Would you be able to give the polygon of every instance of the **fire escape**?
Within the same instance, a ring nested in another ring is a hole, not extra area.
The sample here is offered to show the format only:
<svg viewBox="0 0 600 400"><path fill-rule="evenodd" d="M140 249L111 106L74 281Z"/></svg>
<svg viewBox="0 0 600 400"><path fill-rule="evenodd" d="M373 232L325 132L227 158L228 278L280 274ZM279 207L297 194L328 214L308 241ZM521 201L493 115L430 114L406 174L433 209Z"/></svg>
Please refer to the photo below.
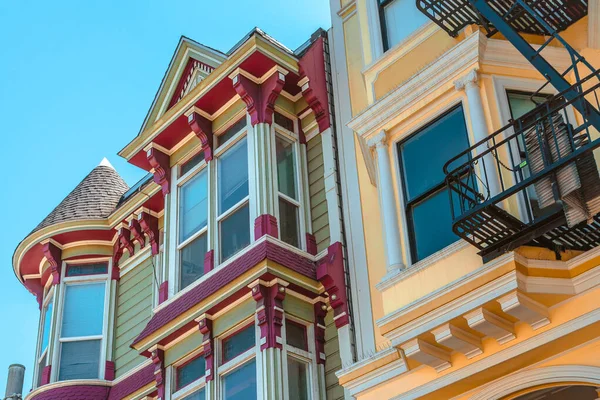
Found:
<svg viewBox="0 0 600 400"><path fill-rule="evenodd" d="M544 247L555 251L558 257L563 250L589 250L600 245L600 180L593 150L600 146L600 73L558 34L588 14L587 0L416 0L417 7L451 36L456 36L469 24L478 24L488 37L502 35L545 77L546 83L530 98L537 104L535 108L448 161L444 167L453 215L453 232L478 248L485 261L523 245ZM570 67L564 71L558 71L543 57L544 49L557 44L565 48L570 57ZM559 93L550 97L541 97L538 93L550 84ZM542 45L532 45L524 38L525 34L542 36Z"/></svg>

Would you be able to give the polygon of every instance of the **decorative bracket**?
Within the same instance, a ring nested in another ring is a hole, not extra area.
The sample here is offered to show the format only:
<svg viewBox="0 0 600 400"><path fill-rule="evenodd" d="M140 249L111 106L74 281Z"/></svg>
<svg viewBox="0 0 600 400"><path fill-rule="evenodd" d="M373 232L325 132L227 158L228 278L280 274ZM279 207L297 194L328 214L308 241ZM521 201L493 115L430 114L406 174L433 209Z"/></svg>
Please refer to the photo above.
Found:
<svg viewBox="0 0 600 400"><path fill-rule="evenodd" d="M168 155L153 147L148 149L146 154L154 175L154 181L161 186L162 190L163 196L170 193L170 182L171 178L170 159Z"/></svg>
<svg viewBox="0 0 600 400"><path fill-rule="evenodd" d="M50 241L48 241L42 245L42 250L44 255L48 261L50 265L50 269L53 279L52 284L56 285L60 283L62 260L62 251L60 248Z"/></svg>
<svg viewBox="0 0 600 400"><path fill-rule="evenodd" d="M164 356L164 350L160 348L156 347L151 353L152 362L154 366L154 373L157 390L158 391L157 398L160 400L165 400L165 379Z"/></svg>
<svg viewBox="0 0 600 400"><path fill-rule="evenodd" d="M323 37L319 37L302 57L299 61L300 71L301 76L305 76L298 83L302 91L302 94L315 115L319 127L319 131L323 132L331 126L329 107L329 98L327 84L325 57L325 45Z"/></svg>
<svg viewBox="0 0 600 400"><path fill-rule="evenodd" d="M275 348L282 349L282 342L281 331L283 323L283 306L282 302L285 297L285 286L279 283L277 283L272 286L267 286L259 282L256 286L252 287L252 295L257 303L257 318L261 333L261 350L269 348Z"/></svg>
<svg viewBox="0 0 600 400"><path fill-rule="evenodd" d="M205 360L206 366L205 371L205 378L207 382L214 380L214 355L213 350L214 342L212 334L212 320L205 316L199 320L199 329L203 336L203 355Z"/></svg>
<svg viewBox="0 0 600 400"><path fill-rule="evenodd" d="M251 122L253 126L259 123L271 124L274 111L275 102L284 86L285 80L285 74L278 69L273 74L260 84L255 82L239 71L232 77L233 87L238 94L245 103L248 112L251 118Z"/></svg>
<svg viewBox="0 0 600 400"><path fill-rule="evenodd" d="M327 255L323 259L319 261L317 268L317 279L321 282L329 296L330 304L334 311L334 321L338 329L349 323L349 314L346 287L344 269L342 245L339 241L329 246Z"/></svg>
<svg viewBox="0 0 600 400"><path fill-rule="evenodd" d="M122 225L119 229L117 239L114 245L113 257L112 274L111 279L116 280L120 280L119 262L122 257L124 250L128 251L131 257L134 253L134 246L131 240L131 231L126 227Z"/></svg>
<svg viewBox="0 0 600 400"><path fill-rule="evenodd" d="M159 253L159 237L158 218L152 215L146 211L142 211L138 216L138 220L140 227L142 231L148 238L148 242L150 243L151 247L152 254L155 255Z"/></svg>
<svg viewBox="0 0 600 400"><path fill-rule="evenodd" d="M327 314L327 305L323 302L319 301L314 304L315 326L315 346L317 362L319 364L325 364L326 359L325 350L325 318Z"/></svg>
<svg viewBox="0 0 600 400"><path fill-rule="evenodd" d="M193 110L188 116L188 124L192 130L200 140L206 163L213 159L213 141L212 122L198 113Z"/></svg>
<svg viewBox="0 0 600 400"><path fill-rule="evenodd" d="M254 229L255 241L265 235L269 235L275 238L278 238L278 225L276 217L269 214L265 214L258 216L255 220Z"/></svg>
<svg viewBox="0 0 600 400"><path fill-rule="evenodd" d="M129 223L129 228L131 232L132 236L132 240L136 241L140 244L140 248L144 248L145 244L145 237L139 222L137 219L133 218Z"/></svg>

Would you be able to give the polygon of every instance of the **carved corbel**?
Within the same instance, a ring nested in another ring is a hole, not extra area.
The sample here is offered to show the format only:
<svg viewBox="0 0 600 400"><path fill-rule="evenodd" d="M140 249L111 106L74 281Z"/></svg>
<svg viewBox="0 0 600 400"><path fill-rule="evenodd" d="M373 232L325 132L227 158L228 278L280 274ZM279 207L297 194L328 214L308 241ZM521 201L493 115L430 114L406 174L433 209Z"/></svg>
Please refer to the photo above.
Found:
<svg viewBox="0 0 600 400"><path fill-rule="evenodd" d="M252 295L257 304L257 311L256 311L258 323L261 333L261 350L269 348L275 348L282 349L282 342L281 333L283 322L283 306L282 302L285 297L285 287L279 282L270 287L260 283L252 288Z"/></svg>
<svg viewBox="0 0 600 400"><path fill-rule="evenodd" d="M152 362L154 366L154 373L157 391L158 392L157 397L158 400L165 400L165 379L164 356L164 350L158 347L151 351L151 356Z"/></svg>
<svg viewBox="0 0 600 400"><path fill-rule="evenodd" d="M163 196L170 193L170 183L171 177L170 160L170 156L153 147L150 147L146 153L148 162L150 163L154 177L154 181L161 186L162 190Z"/></svg>
<svg viewBox="0 0 600 400"><path fill-rule="evenodd" d="M214 380L214 341L212 333L212 320L205 316L199 320L199 329L203 336L203 354L205 361L206 365L205 370L205 378L207 382Z"/></svg>
<svg viewBox="0 0 600 400"><path fill-rule="evenodd" d="M130 222L129 223L129 228L131 232L132 236L132 240L136 241L140 244L140 248L144 248L145 244L145 237L139 222L136 218L132 218Z"/></svg>
<svg viewBox="0 0 600 400"><path fill-rule="evenodd" d="M317 278L322 284L329 297L330 304L334 311L334 321L338 329L349 323L349 314L345 279L343 259L343 252L341 242L337 242L329 246L327 255L318 263L317 270Z"/></svg>
<svg viewBox="0 0 600 400"><path fill-rule="evenodd" d="M319 132L323 132L330 127L329 113L327 108L329 104L323 102L318 94L317 90L314 90L310 83L309 78L305 77L299 81L298 85L301 87L302 94L315 116L316 121L319 127Z"/></svg>
<svg viewBox="0 0 600 400"><path fill-rule="evenodd" d="M277 70L261 84L258 84L240 72L232 76L233 87L238 94L245 103L248 112L251 118L251 122L253 126L259 123L271 124L274 111L275 102L284 86L285 80L285 72Z"/></svg>
<svg viewBox="0 0 600 400"><path fill-rule="evenodd" d="M159 253L159 237L158 218L152 215L146 211L142 211L138 216L139 225L142 231L148 238L148 242L150 245L152 254L155 255Z"/></svg>
<svg viewBox="0 0 600 400"><path fill-rule="evenodd" d="M131 240L131 232L126 226L121 226L118 230L118 234L117 239L114 245L113 256L113 267L111 279L115 280L119 280L120 278L119 262L126 249L131 257L134 253L134 248L133 243Z"/></svg>
<svg viewBox="0 0 600 400"><path fill-rule="evenodd" d="M213 141L212 122L198 113L193 110L188 116L188 123L193 132L194 132L201 142L202 149L204 153L204 157L206 162L212 161L213 157Z"/></svg>
<svg viewBox="0 0 600 400"><path fill-rule="evenodd" d="M48 241L42 245L42 250L44 255L48 261L50 265L50 270L53 278L52 283L54 286L60 283L62 260L62 250L52 242Z"/></svg>

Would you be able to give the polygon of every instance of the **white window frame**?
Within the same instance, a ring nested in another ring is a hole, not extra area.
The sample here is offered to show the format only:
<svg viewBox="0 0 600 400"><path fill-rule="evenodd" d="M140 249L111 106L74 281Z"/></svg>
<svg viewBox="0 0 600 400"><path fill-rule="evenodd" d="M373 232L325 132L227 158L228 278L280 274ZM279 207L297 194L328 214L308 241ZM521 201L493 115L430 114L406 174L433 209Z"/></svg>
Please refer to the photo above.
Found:
<svg viewBox="0 0 600 400"><path fill-rule="evenodd" d="M207 390L206 373L201 377L187 385L181 388L177 388L177 369L195 358L203 356L204 352L204 347L190 354L173 364L172 369L172 375L171 384L173 391L171 398L173 400L178 400L195 393L203 389L205 390L205 397L208 398L207 394L208 394Z"/></svg>
<svg viewBox="0 0 600 400"><path fill-rule="evenodd" d="M51 348L53 347L53 332L55 328L56 303L54 286L50 286L46 293L46 286L43 290L45 294L40 312L37 343L36 350L36 358L34 368L34 381L32 387L35 388L39 387L38 383L40 380L44 368L40 369L40 363L43 358L46 357L44 367L48 365L51 360L52 354ZM53 305L51 314L49 315L50 321L48 336L48 341L46 349L43 352L41 348L43 339L45 322L46 322L46 316L45 311L51 301Z"/></svg>
<svg viewBox="0 0 600 400"><path fill-rule="evenodd" d="M307 226L305 215L308 198L304 186L305 182L303 178L307 173L303 165L298 133L299 129L299 122L297 118L284 110L277 107L274 111L293 121L294 125L294 133L285 128L273 122L271 127L273 171L274 180L273 184L276 194L276 200L274 206L276 217L278 221L278 235L281 240L281 222L279 206L279 200L280 198L297 207L298 211L297 215L298 223L298 249L307 250L306 236ZM279 190L277 170L276 147L276 137L292 143L295 161L294 182L298 200L291 198Z"/></svg>
<svg viewBox="0 0 600 400"><path fill-rule="evenodd" d="M315 400L319 399L319 381L315 345L314 326L316 323L306 321L288 314L286 314L284 319L285 321L282 331L283 346L282 355L283 378L284 394L284 400L289 400L288 360L288 356L307 365L307 379L309 400ZM306 332L307 350L299 349L287 344L287 325L288 321L303 326Z"/></svg>
<svg viewBox="0 0 600 400"><path fill-rule="evenodd" d="M215 381L215 399L220 400L224 399L223 394L224 390L223 385L223 378L224 376L254 359L255 363L257 388L257 394L260 399L261 395L261 386L262 378L260 362L260 331L255 322L255 314L253 316L236 325L234 328L230 329L222 334L214 340L216 353L214 358L215 364L214 383ZM255 343L253 347L240 354L234 358L222 364L223 350L222 341L232 336L249 327L251 324L254 328L255 332Z"/></svg>
<svg viewBox="0 0 600 400"><path fill-rule="evenodd" d="M51 371L51 382L59 381L60 359L62 351L62 343L68 342L94 340L100 340L100 347L98 379L101 380L105 379L105 368L107 357L107 349L109 345L107 337L109 323L115 311L110 307L111 303L111 295L114 290L110 275L112 268L112 259L103 257L77 260L62 261L60 288L59 286L58 290L60 294L58 300L55 304L57 316L54 320L56 326L53 344L55 351L53 352L52 363L55 367ZM63 314L65 301L66 287L70 285L80 285L93 284L96 283L105 283L103 322L102 334L82 337L62 338L62 330ZM107 263L107 274L101 274L87 275L70 277L66 276L68 265L82 265L101 262Z"/></svg>

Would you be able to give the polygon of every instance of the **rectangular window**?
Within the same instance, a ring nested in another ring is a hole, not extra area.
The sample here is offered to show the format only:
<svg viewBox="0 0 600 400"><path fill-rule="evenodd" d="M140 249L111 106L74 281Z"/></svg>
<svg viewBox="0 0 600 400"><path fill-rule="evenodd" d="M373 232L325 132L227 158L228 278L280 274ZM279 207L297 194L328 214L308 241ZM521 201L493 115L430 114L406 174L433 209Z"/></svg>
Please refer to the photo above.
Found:
<svg viewBox="0 0 600 400"><path fill-rule="evenodd" d="M421 260L458 240L452 229L452 217L448 192L443 171L444 164L453 157L470 146L462 106L457 106L402 142L398 143L398 150L405 207L412 257L414 262ZM468 155L457 161L454 166L458 166L467 161ZM458 200L453 203L458 205Z"/></svg>
<svg viewBox="0 0 600 400"><path fill-rule="evenodd" d="M193 168L201 163L205 158L204 153L205 152L201 151L200 152L193 156L180 167L180 172L179 177L183 176L193 169Z"/></svg>
<svg viewBox="0 0 600 400"><path fill-rule="evenodd" d="M101 263L94 263L78 265L67 265L66 276L69 277L91 275L107 274L108 270L108 265L105 261Z"/></svg>
<svg viewBox="0 0 600 400"><path fill-rule="evenodd" d="M244 138L218 158L218 218L221 262L226 260L250 244L250 219L249 208L248 153L247 140Z"/></svg>
<svg viewBox="0 0 600 400"><path fill-rule="evenodd" d="M429 21L428 17L417 9L416 5L414 0L378 0L379 4L384 47L385 52L408 37L419 28Z"/></svg>
<svg viewBox="0 0 600 400"><path fill-rule="evenodd" d="M309 368L307 363L289 355L287 361L287 372L289 396L289 400L309 400L309 379L308 374Z"/></svg>
<svg viewBox="0 0 600 400"><path fill-rule="evenodd" d="M298 201L298 197L296 165L296 155L295 144L279 135L276 135L275 141L277 172L277 179L279 195L279 216L280 236L281 240L295 247L299 247L299 237L300 233L299 218L300 204Z"/></svg>
<svg viewBox="0 0 600 400"><path fill-rule="evenodd" d="M47 361L48 353L48 348L52 323L52 318L53 302L51 298L46 305L45 305L41 314L41 339L39 351L37 358L38 367L37 386L39 387L41 384L42 374Z"/></svg>
<svg viewBox="0 0 600 400"><path fill-rule="evenodd" d="M218 147L225 143L233 137L247 126L247 121L245 116L244 116L223 132L218 136Z"/></svg>
<svg viewBox="0 0 600 400"><path fill-rule="evenodd" d="M181 400L205 400L205 391L203 388L202 390L195 392L189 395L182 398Z"/></svg>
<svg viewBox="0 0 600 400"><path fill-rule="evenodd" d="M99 364L104 321L105 282L88 284L66 285L65 292L60 341L61 345L59 372L59 380L84 379L99 379Z"/></svg>
<svg viewBox="0 0 600 400"><path fill-rule="evenodd" d="M298 323L286 319L286 345L294 347L308 352L308 345L307 340L306 327Z"/></svg>
<svg viewBox="0 0 600 400"><path fill-rule="evenodd" d="M294 132L294 121L291 119L275 111L274 116L274 122L281 127L291 132Z"/></svg>
<svg viewBox="0 0 600 400"><path fill-rule="evenodd" d="M222 340L222 363L225 363L240 355L249 349L255 346L255 327L253 323L247 327Z"/></svg>
<svg viewBox="0 0 600 400"><path fill-rule="evenodd" d="M204 377L205 373L206 362L203 356L199 356L176 368L176 386L177 390L181 389L194 382Z"/></svg>
<svg viewBox="0 0 600 400"><path fill-rule="evenodd" d="M223 400L248 400L257 398L256 364L254 358L252 360L242 365L227 373L222 377L223 395Z"/></svg>

